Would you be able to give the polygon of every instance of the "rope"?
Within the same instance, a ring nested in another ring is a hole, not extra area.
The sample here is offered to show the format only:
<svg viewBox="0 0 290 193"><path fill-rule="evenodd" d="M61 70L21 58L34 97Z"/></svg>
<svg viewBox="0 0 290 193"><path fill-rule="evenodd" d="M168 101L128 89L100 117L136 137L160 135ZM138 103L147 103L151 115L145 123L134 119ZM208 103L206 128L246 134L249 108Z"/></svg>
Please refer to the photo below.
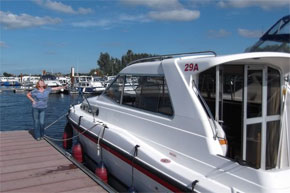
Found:
<svg viewBox="0 0 290 193"><path fill-rule="evenodd" d="M95 127L99 125L103 125L101 126L105 127L103 123L99 123L95 124L91 127L89 129L85 130L82 132L80 132L76 135L70 138L64 139L58 139L50 137L46 135L44 135L45 137L51 140L56 141L60 141L58 142L62 141L66 141L71 140L75 138L80 136L81 135L82 135L87 132L94 128Z"/></svg>
<svg viewBox="0 0 290 193"><path fill-rule="evenodd" d="M108 127L107 126L107 125L102 122L98 121L97 122L96 120L97 124L95 124L91 127L89 129L85 130L82 132L80 132L76 135L70 138L64 139L59 139L50 137L46 135L44 135L46 138L54 141L66 141L71 140L78 137L86 132L91 130L92 129L97 126L100 125L104 127L103 130ZM44 130L46 130L56 123L64 117L70 114L69 113L68 111L67 113L66 113L62 115L57 119L53 122L44 128ZM77 100L81 97L82 99L85 98L85 99L89 105L89 103L87 99L81 91L80 90ZM93 118L95 123L95 118L93 113ZM104 135L104 130L103 133Z"/></svg>
<svg viewBox="0 0 290 193"><path fill-rule="evenodd" d="M44 128L44 130L45 130L52 126L53 125L65 116L69 114L68 112L62 115L56 120Z"/></svg>
<svg viewBox="0 0 290 193"><path fill-rule="evenodd" d="M64 139L59 139L50 137L46 135L44 135L46 138L54 141L66 141L71 140L78 137L79 136L99 125L103 126L105 130L106 126L107 128L106 124L102 123L104 122L97 121L97 124L95 124L91 127L89 129L82 131L84 132L79 132L78 135L76 135L70 138ZM50 124L43 129L45 130L49 128L60 120L65 116L69 114L70 113L66 113L60 116L60 117Z"/></svg>

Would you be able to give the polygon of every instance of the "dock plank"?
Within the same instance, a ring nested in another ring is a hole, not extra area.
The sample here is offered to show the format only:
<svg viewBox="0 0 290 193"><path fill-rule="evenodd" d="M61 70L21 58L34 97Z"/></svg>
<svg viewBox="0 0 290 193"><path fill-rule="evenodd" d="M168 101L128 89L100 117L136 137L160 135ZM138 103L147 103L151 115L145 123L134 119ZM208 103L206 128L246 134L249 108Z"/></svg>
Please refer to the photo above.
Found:
<svg viewBox="0 0 290 193"><path fill-rule="evenodd" d="M23 179L31 177L36 177L44 174L55 173L61 171L67 170L70 168L76 168L76 166L72 164L69 165L65 164L62 165L56 164L52 166L51 166L34 169L29 170L6 173L5 175L1 175L0 182L3 182L16 180Z"/></svg>
<svg viewBox="0 0 290 193"><path fill-rule="evenodd" d="M0 165L0 167L11 166L22 165L24 163L35 163L48 161L52 160L61 159L62 157L63 156L59 155L51 154L53 155L48 155L33 157L25 158L21 159L17 159L4 161L1 160Z"/></svg>
<svg viewBox="0 0 290 193"><path fill-rule="evenodd" d="M45 140L39 141L34 140L33 136L27 131L13 131L9 132L0 132L0 192L11 192L16 193L21 192L65 192L69 193L80 192L107 192L94 181L79 169L70 161L61 154L48 143Z"/></svg>
<svg viewBox="0 0 290 193"><path fill-rule="evenodd" d="M105 192L102 188L98 187L92 186L91 187L87 187L73 190L69 191L61 192L64 193L93 193L97 192L101 193L105 193L106 191Z"/></svg>
<svg viewBox="0 0 290 193"><path fill-rule="evenodd" d="M92 186L96 183L95 182L86 180L86 179L81 178L77 178L77 179L68 180L55 183L50 183L39 185L32 186L24 188L16 189L7 191L3 191L3 193L9 192L10 193L35 193L54 193L67 191L71 190L80 189L90 186Z"/></svg>

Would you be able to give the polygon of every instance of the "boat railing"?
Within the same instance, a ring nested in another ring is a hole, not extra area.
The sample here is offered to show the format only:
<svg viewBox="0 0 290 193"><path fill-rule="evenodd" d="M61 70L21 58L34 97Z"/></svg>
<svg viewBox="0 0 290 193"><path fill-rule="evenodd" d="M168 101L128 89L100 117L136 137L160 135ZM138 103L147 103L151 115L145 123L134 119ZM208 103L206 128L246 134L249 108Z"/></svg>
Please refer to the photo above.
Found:
<svg viewBox="0 0 290 193"><path fill-rule="evenodd" d="M133 61L126 65L128 66L138 63L142 62L157 61L163 61L161 60L177 57L184 56L188 56L202 54L212 54L214 56L218 55L213 51L201 51L199 52L195 52L181 53L169 54L163 55L159 55L151 57L144 58L138 59Z"/></svg>

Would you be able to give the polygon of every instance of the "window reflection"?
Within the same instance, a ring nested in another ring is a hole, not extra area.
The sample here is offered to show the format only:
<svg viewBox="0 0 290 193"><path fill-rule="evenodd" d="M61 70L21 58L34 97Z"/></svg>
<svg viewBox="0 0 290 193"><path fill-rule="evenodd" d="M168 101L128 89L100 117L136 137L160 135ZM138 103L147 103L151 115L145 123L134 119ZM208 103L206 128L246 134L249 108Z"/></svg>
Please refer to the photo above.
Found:
<svg viewBox="0 0 290 193"><path fill-rule="evenodd" d="M123 99L122 104L149 111L158 113L171 116L173 115L173 110L165 78L162 76L126 76L126 80L125 82Z"/></svg>
<svg viewBox="0 0 290 193"><path fill-rule="evenodd" d="M271 169L276 167L277 163L278 151L280 136L280 121L273 121L267 123L267 137L266 156L266 169Z"/></svg>
<svg viewBox="0 0 290 193"><path fill-rule="evenodd" d="M202 96L205 100L207 104L210 109L213 116L215 116L215 108L216 82L216 69L215 67L201 73L199 76L199 83L198 87L200 92Z"/></svg>
<svg viewBox="0 0 290 193"><path fill-rule="evenodd" d="M122 90L123 88L124 76L119 76L111 85L104 93L104 95L110 98L115 101L115 102L120 103Z"/></svg>
<svg viewBox="0 0 290 193"><path fill-rule="evenodd" d="M280 104L281 99L280 86L280 76L279 71L272 68L268 68L268 76L267 99L267 115L276 115L280 114Z"/></svg>
<svg viewBox="0 0 290 193"><path fill-rule="evenodd" d="M248 125L247 126L247 130L246 149L246 159L249 165L255 168L260 168L261 156L261 123L256 124Z"/></svg>
<svg viewBox="0 0 290 193"><path fill-rule="evenodd" d="M262 113L262 70L249 70L248 73L248 82L247 86L248 90L247 95L247 118L260 117L261 117Z"/></svg>

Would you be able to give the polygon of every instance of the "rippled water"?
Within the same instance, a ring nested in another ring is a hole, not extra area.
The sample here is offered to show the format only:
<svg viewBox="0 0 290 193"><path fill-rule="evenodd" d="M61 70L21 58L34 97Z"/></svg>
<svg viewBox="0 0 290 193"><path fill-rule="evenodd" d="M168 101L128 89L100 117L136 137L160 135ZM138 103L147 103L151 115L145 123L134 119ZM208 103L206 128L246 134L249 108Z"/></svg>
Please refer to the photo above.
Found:
<svg viewBox="0 0 290 193"><path fill-rule="evenodd" d="M2 92L0 94L0 131L25 130L29 130L33 129L33 125L32 112L31 102L27 99L26 94L27 92L14 93L12 88L8 89L1 87ZM81 98L77 95L51 94L49 96L48 107L46 110L45 122L46 126L58 119L62 115L68 112L70 104L75 104L81 101ZM62 138L63 130L66 124L66 118L64 117L59 121L45 131L47 136L55 138L60 139ZM61 142L54 141L58 144L61 144Z"/></svg>

